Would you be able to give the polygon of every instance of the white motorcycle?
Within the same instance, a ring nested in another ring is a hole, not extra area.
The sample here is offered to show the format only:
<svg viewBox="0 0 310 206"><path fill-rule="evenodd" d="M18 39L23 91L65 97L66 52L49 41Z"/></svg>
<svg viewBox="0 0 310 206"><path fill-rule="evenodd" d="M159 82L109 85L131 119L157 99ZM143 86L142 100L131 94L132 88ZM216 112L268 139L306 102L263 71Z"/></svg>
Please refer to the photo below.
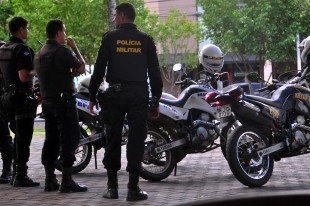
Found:
<svg viewBox="0 0 310 206"><path fill-rule="evenodd" d="M145 144L144 158L142 164L142 168L141 177L147 180L154 181L159 181L164 179L169 176L178 163L188 154L197 153L203 153L214 149L218 147L225 148L224 145L226 141L222 141L222 144L215 141L220 135L220 131L216 131L216 125L220 124L216 119L217 111L208 104L205 100L206 94L210 92L219 92L211 86L211 82L219 82L226 81L228 77L227 73L212 75L206 75L204 79L199 84L189 79L185 79L175 84L182 84L189 81L194 84L183 90L177 99L167 99L161 98L159 103L160 117L155 120L148 120L148 126L152 133L149 132ZM174 70L179 70L181 65L175 65Z"/></svg>

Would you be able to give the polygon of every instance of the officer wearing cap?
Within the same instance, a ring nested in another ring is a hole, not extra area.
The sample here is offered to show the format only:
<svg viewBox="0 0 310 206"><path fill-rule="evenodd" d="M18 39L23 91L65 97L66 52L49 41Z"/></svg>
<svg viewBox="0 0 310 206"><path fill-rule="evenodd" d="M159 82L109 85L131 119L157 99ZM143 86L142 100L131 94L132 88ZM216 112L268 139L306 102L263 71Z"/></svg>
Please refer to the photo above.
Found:
<svg viewBox="0 0 310 206"><path fill-rule="evenodd" d="M147 193L141 190L138 185L139 179L139 174L144 151L144 143L147 133L147 120L149 95L147 79L149 79L152 96L157 99L156 104L157 108L154 117L159 116L158 101L161 95L163 86L160 73L158 59L154 42L150 36L138 30L134 22L136 14L135 9L130 3L121 3L116 8L115 20L116 30L110 31L104 35L95 65L89 88L90 94L90 111L93 112L93 107L97 105L96 94L106 72L106 80L110 86L99 98L101 109L101 115L106 128L106 148L103 163L107 171L108 176L107 189L103 196L105 198L114 199L118 199L118 189L117 172L121 167L121 149L122 129L125 116L127 114L129 126L129 133L127 147L127 159L128 161L126 169L129 173L127 201L131 201L144 200L148 198Z"/></svg>

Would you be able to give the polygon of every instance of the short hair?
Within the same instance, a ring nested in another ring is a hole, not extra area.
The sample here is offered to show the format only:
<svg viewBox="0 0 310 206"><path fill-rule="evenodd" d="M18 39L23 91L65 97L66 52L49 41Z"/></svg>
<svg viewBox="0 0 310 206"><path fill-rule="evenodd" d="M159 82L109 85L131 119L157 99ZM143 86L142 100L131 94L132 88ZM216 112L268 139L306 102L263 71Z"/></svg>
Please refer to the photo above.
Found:
<svg viewBox="0 0 310 206"><path fill-rule="evenodd" d="M63 21L62 21L58 19L54 19L50 20L47 24L46 29L46 36L48 39L52 39L55 38L58 31L62 31L64 27L62 26L64 25Z"/></svg>
<svg viewBox="0 0 310 206"><path fill-rule="evenodd" d="M9 30L10 34L15 35L21 27L24 28L26 28L28 24L28 22L25 18L17 16L18 17L13 17L9 22L8 27L9 25Z"/></svg>
<svg viewBox="0 0 310 206"><path fill-rule="evenodd" d="M133 5L129 3L122 3L115 7L116 12L121 13L123 13L127 18L133 22L134 22L136 15L135 9Z"/></svg>

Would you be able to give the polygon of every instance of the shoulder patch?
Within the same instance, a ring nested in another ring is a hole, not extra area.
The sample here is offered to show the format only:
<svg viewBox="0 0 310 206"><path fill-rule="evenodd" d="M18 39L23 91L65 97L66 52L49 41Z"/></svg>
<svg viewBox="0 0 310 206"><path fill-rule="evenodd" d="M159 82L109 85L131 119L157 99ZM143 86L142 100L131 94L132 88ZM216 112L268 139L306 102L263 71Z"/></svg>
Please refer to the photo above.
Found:
<svg viewBox="0 0 310 206"><path fill-rule="evenodd" d="M22 54L25 56L30 56L30 52L28 51L26 51Z"/></svg>

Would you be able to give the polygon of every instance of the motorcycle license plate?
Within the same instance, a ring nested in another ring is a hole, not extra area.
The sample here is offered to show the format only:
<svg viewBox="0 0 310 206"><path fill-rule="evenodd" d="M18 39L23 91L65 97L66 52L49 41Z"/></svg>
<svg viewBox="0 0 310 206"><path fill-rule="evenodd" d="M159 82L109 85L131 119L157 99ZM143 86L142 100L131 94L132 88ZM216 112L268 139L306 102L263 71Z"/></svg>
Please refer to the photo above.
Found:
<svg viewBox="0 0 310 206"><path fill-rule="evenodd" d="M217 112L217 117L219 118L228 117L226 116L231 116L231 106L229 105L225 105L223 106L219 106L216 108Z"/></svg>

